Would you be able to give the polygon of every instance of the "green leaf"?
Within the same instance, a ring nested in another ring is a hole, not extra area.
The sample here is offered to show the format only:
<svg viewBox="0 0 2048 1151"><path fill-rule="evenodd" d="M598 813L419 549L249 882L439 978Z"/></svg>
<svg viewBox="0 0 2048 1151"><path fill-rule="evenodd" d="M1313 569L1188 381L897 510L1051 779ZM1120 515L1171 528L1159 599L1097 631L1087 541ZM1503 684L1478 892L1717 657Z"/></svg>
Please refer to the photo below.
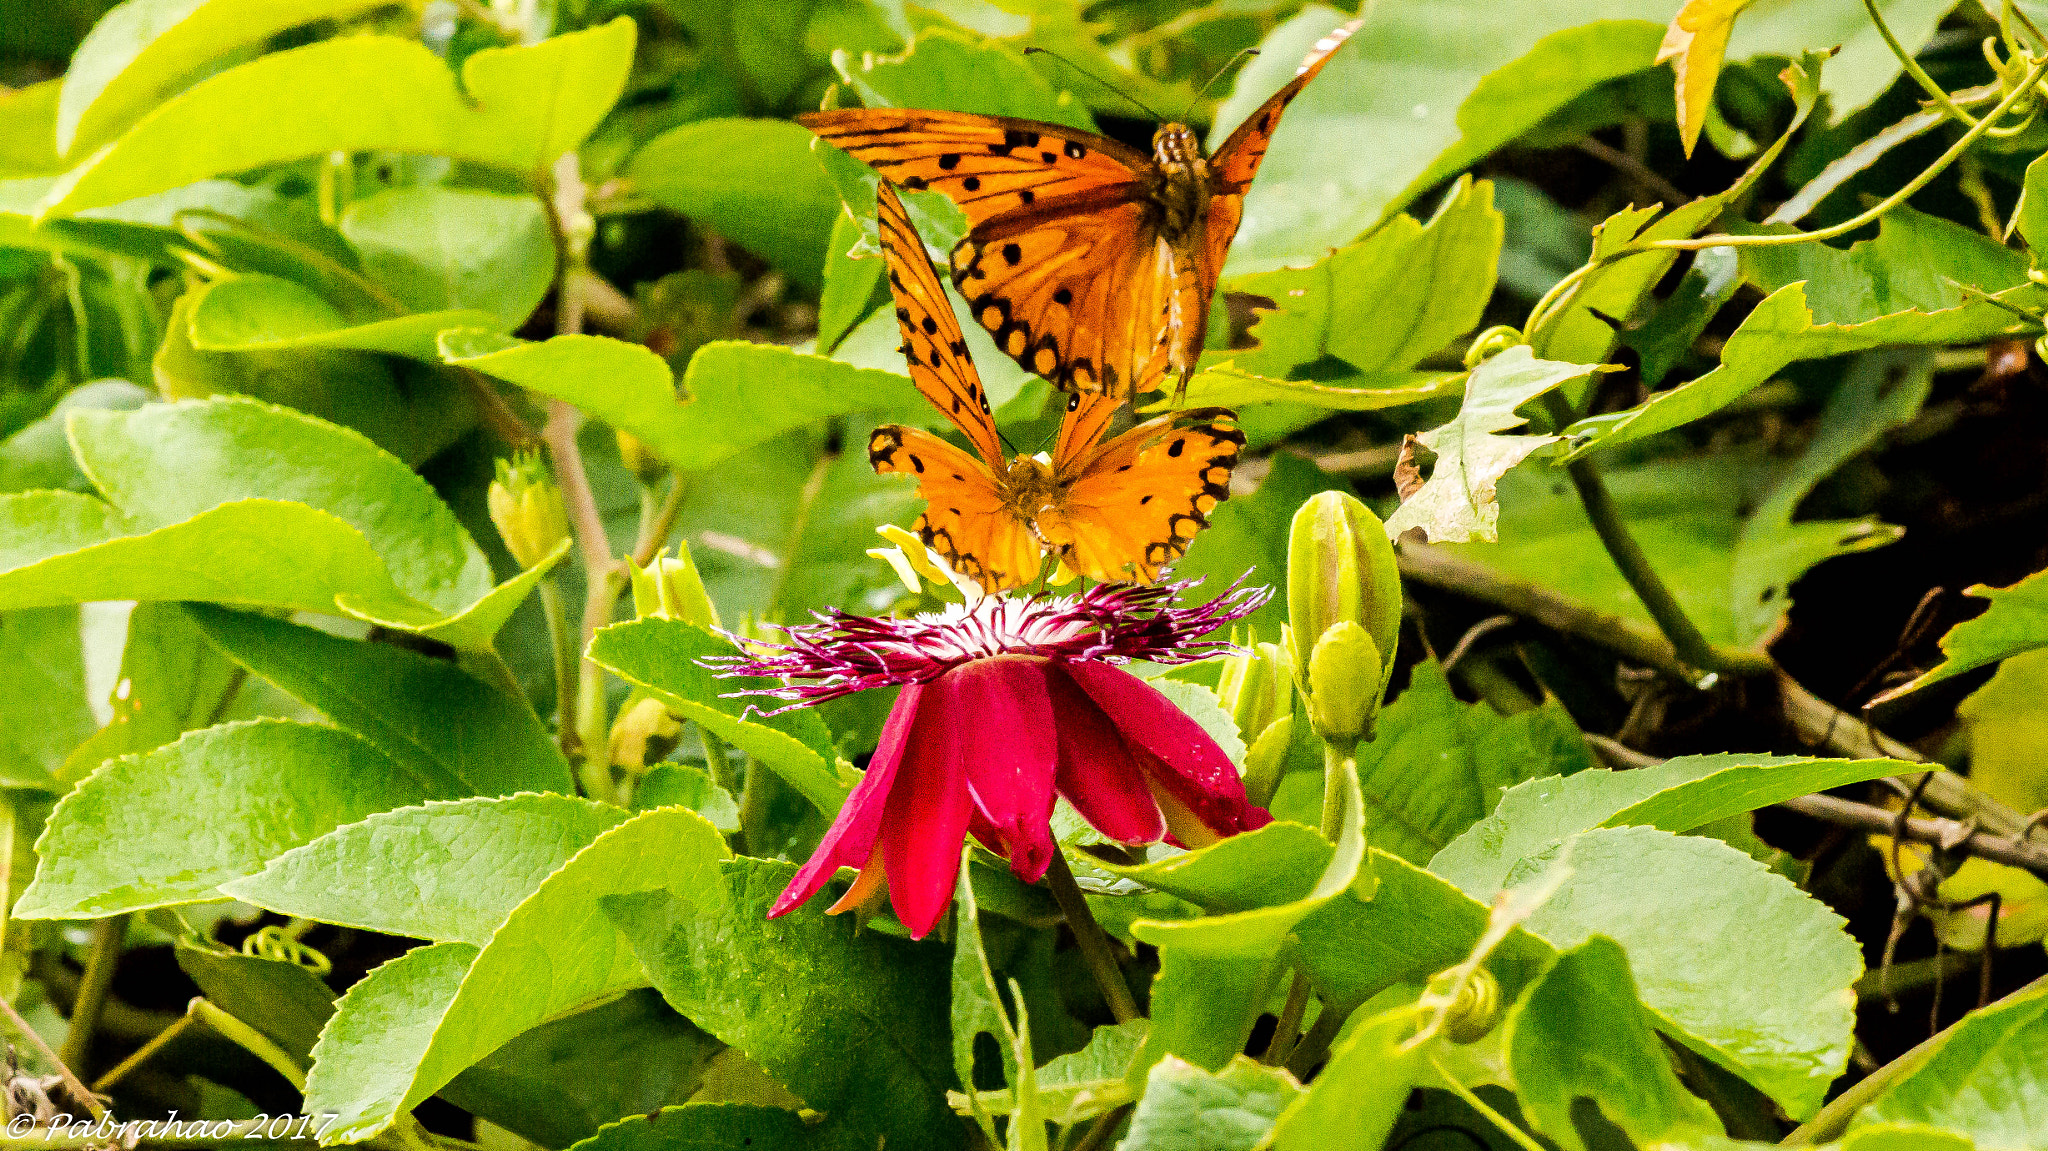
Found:
<svg viewBox="0 0 2048 1151"><path fill-rule="evenodd" d="M1505 718L1484 704L1467 704L1457 699L1439 664L1427 662L1415 666L1408 688L1380 713L1374 739L1357 747L1356 763L1367 806L1367 820L1375 846L1420 865L1493 811L1504 792L1530 778L1568 774L1590 766L1590 754L1567 714L1556 704ZM1290 772L1270 805L1277 816L1307 821L1321 810L1321 764L1312 772Z"/></svg>
<svg viewBox="0 0 2048 1151"><path fill-rule="evenodd" d="M830 733L813 710L801 709L771 717L743 718L750 707L761 706L758 697L730 698L733 693L773 684L748 677L720 678L700 663L704 658L735 654L732 644L686 622L650 618L601 629L592 641L589 658L624 679L652 693L677 714L699 724L724 741L760 761L828 815L836 814L850 788L837 771Z"/></svg>
<svg viewBox="0 0 2048 1151"><path fill-rule="evenodd" d="M1117 1146L1124 1151L1249 1151L1260 1146L1283 1111L1303 1094L1303 1088L1285 1070L1263 1066L1240 1054L1216 1074L1168 1055L1148 1073L1144 1095L1133 1112L1127 1133Z"/></svg>
<svg viewBox="0 0 2048 1151"><path fill-rule="evenodd" d="M771 921L765 915L795 872L789 864L742 858L726 864L723 907L694 908L695 890L609 898L606 908L633 944L655 986L677 1011L749 1056L812 1108L828 1115L827 1127L850 1143L906 1148L958 1146L966 1130L946 1105L945 1089L953 1084L948 1033L946 948L935 943L913 944L875 932L860 932L848 917L828 917L816 900Z"/></svg>
<svg viewBox="0 0 2048 1151"><path fill-rule="evenodd" d="M640 148L623 173L638 193L732 240L812 291L821 287L827 247L840 202L838 194L812 154L814 138L809 131L789 121L730 118L702 120L672 129Z"/></svg>
<svg viewBox="0 0 2048 1151"><path fill-rule="evenodd" d="M294 281L258 274L245 274L212 282L195 290L188 314L190 346L199 351L264 351L294 349L337 349L388 353L436 363L439 357L434 337L446 329L491 326L499 321L488 313L470 309L441 311L355 324L320 296Z"/></svg>
<svg viewBox="0 0 2048 1151"><path fill-rule="evenodd" d="M54 79L15 88L0 97L0 179L43 175L61 170L62 161L55 148L55 126L62 79Z"/></svg>
<svg viewBox="0 0 2048 1151"><path fill-rule="evenodd" d="M1799 796L1914 770L1911 763L1887 759L1851 760L1727 753L1678 757L1653 766L1628 771L1586 770L1569 776L1532 779L1507 789L1490 816L1472 825L1428 862L1429 870L1453 882L1475 898L1486 901L1505 886L1515 865L1578 833L1597 827L1645 826L1675 833L1691 832L1716 821Z"/></svg>
<svg viewBox="0 0 2048 1151"><path fill-rule="evenodd" d="M950 1013L953 1068L959 1083L971 1089L975 1081L975 1041L984 1033L996 1041L1009 1094L1003 1112L1018 1110L1019 1061L1013 1051L1018 1037L1006 1011L982 936L971 871L973 847L963 847L963 864L957 878L955 936L951 973L951 1002ZM979 1091L969 1097L972 1113L992 1147L998 1144L998 1135Z"/></svg>
<svg viewBox="0 0 2048 1151"><path fill-rule="evenodd" d="M1981 1148L2027 1148L2037 1144L2048 1118L2043 1099L2048 1087L2048 988L2037 983L1966 1017L1944 1033L1930 1057L1895 1082L1857 1113L1851 1132L1886 1122L1924 1123L1973 1138Z"/></svg>
<svg viewBox="0 0 2048 1151"><path fill-rule="evenodd" d="M851 56L835 56L835 68L865 106L944 110L1038 120L1091 131L1096 127L1086 108L1072 93L1060 90L1013 48L999 40L979 38L941 24L921 31L905 54L860 58L857 67Z"/></svg>
<svg viewBox="0 0 2048 1151"><path fill-rule="evenodd" d="M1352 241L1423 192L1463 169L1598 83L1649 67L1674 4L1653 11L1609 0L1571 0L1530 9L1468 0L1379 9L1291 105L1273 140L1245 205L1245 217L1227 269L1237 275L1309 260ZM1218 108L1209 139L1214 147L1290 77L1313 43L1349 16L1316 3L1273 30L1261 44L1261 55L1242 68L1229 98Z"/></svg>
<svg viewBox="0 0 2048 1151"><path fill-rule="evenodd" d="M349 614L472 649L482 647L547 567L537 567L494 589L485 556L423 479L355 433L294 412L244 399L153 405L131 412L78 411L69 422L75 454L106 500L49 492L0 497L0 608L124 598L199 600Z"/></svg>
<svg viewBox="0 0 2048 1151"><path fill-rule="evenodd" d="M530 794L503 798L477 798L383 811L272 858L262 869L226 885L234 897L288 915L413 938L487 944L511 911L599 836L631 818L626 811L571 796Z"/></svg>
<svg viewBox="0 0 2048 1151"><path fill-rule="evenodd" d="M674 448L679 465L694 469L710 466L782 432L827 417L863 412L923 426L939 414L917 395L906 374L897 374L901 354L893 356L889 371L860 367L775 346L740 342L714 342L700 349L685 372L684 389L691 400ZM840 356L846 356L868 324L863 324L841 345ZM882 311L869 322L887 320L893 330L894 316ZM992 390L992 402L1002 394Z"/></svg>
<svg viewBox="0 0 2048 1151"><path fill-rule="evenodd" d="M260 870L267 860L372 814L424 800L422 786L367 743L331 728L278 721L248 721L197 731L155 751L108 762L59 802L36 846L40 861L34 881L14 909L15 918L86 918L221 897L219 885Z"/></svg>
<svg viewBox="0 0 2048 1151"><path fill-rule="evenodd" d="M414 1065L429 1044L480 950L473 944L450 941L418 947L370 971L343 995L314 1048L303 1094L308 1112L333 1112L342 1123L355 1122L360 1115L383 1115L385 1126L404 1098ZM335 1128L338 1137L355 1133Z"/></svg>
<svg viewBox="0 0 2048 1151"><path fill-rule="evenodd" d="M1229 289L1272 301L1273 307L1257 309L1249 334L1259 345L1234 354L1236 367L1258 376L1286 377L1328 355L1365 374L1407 371L1478 324L1493 290L1505 221L1492 204L1492 184L1465 176L1450 189L1426 224L1406 215L1397 216L1360 243L1337 250L1307 269L1282 269L1237 279ZM1206 399L1202 402L1230 403L1229 399Z"/></svg>
<svg viewBox="0 0 2048 1151"><path fill-rule="evenodd" d="M1787 0L1756 0L1738 18L1727 52L1728 60L1797 55L1802 50L1833 52L1822 79L1832 121L1838 123L1882 95L1902 74L1898 58L1866 14L1859 10L1831 9L1822 14ZM1882 0L1878 5L1888 26L1909 54L1917 54L1928 45L1941 21L1955 6L1944 0Z"/></svg>
<svg viewBox="0 0 2048 1151"><path fill-rule="evenodd" d="M470 309L492 314L507 331L524 323L551 288L556 274L555 247L545 206L532 194L506 195L474 190L416 186L388 189L349 204L339 220L339 229L362 259L364 272L413 312Z"/></svg>
<svg viewBox="0 0 2048 1151"><path fill-rule="evenodd" d="M862 225L843 210L835 217L826 255L819 308L819 330L816 342L817 351L829 354L834 351L850 331L888 298L882 279L884 264L877 251L856 251L856 245L863 242Z"/></svg>
<svg viewBox="0 0 2048 1151"><path fill-rule="evenodd" d="M1587 1151L1572 1118L1573 1102L1582 1097L1595 1101L1608 1118L1638 1143L1685 1140L1696 1134L1719 1135L1722 1129L1710 1106L1682 1088L1646 1009L1639 1003L1627 956L1612 940L1596 934L1558 957L1557 962L1526 990L1503 1024L1508 1061L1517 1099L1534 1127L1571 1151Z"/></svg>
<svg viewBox="0 0 2048 1151"><path fill-rule="evenodd" d="M277 1043L302 1068L307 1065L320 1032L334 1011L334 993L317 974L297 964L225 951L180 940L175 949L176 962L209 1000Z"/></svg>
<svg viewBox="0 0 2048 1151"><path fill-rule="evenodd" d="M1559 892L1528 919L1527 928L1559 948L1573 947L1595 934L1607 935L1625 948L1642 1000L1684 1045L1753 1084L1798 1120L1811 1116L1847 1063L1855 1015L1852 985L1862 969L1860 950L1840 917L1756 860L1712 838L1676 835L1649 827L1592 829L1569 840L1573 873Z"/></svg>
<svg viewBox="0 0 2048 1151"><path fill-rule="evenodd" d="M1965 594L1989 601L1989 607L1981 614L1950 629L1938 642L1945 657L1942 663L1917 678L1878 697L1878 703L1946 679L2048 645L2048 571L2033 573L2010 587L1996 588L1980 584L1965 589Z"/></svg>
<svg viewBox="0 0 2048 1151"><path fill-rule="evenodd" d="M0 665L10 669L7 690L0 692L0 784L55 789L54 775L72 749L95 732L98 723L89 703L80 633L80 617L76 607L48 607L0 613Z"/></svg>
<svg viewBox="0 0 2048 1151"><path fill-rule="evenodd" d="M1203 365L1190 380L1183 403L1189 406L1213 404L1240 407L1269 403L1303 404L1315 408L1352 411L1370 411L1404 406L1463 392L1467 374L1419 371L1383 372L1342 376L1336 382L1278 379L1242 370L1234 358L1225 358ZM1170 401L1163 400L1140 410L1147 413L1167 410Z"/></svg>
<svg viewBox="0 0 2048 1151"><path fill-rule="evenodd" d="M1375 874L1366 868L1365 815L1354 777L1347 775L1338 842L1327 850L1312 888L1273 891L1268 905L1181 921L1139 920L1131 925L1132 936L1159 949L1159 972L1150 991L1152 1026L1130 1072L1134 1077L1170 1053L1201 1066L1220 1068L1242 1049L1259 1014L1265 1008L1282 966L1282 942L1305 919L1336 900L1373 898ZM1298 834L1269 827L1217 843L1190 855L1218 852L1240 858L1253 853L1231 846L1235 839L1256 836L1256 853L1279 857L1249 864L1247 871L1271 873L1274 864L1303 864L1310 849ZM1222 870L1192 860L1186 867L1197 874Z"/></svg>
<svg viewBox="0 0 2048 1151"><path fill-rule="evenodd" d="M549 733L526 702L478 680L451 663L385 644L354 641L274 618L197 604L185 608L208 639L229 657L368 741L421 779L433 781L438 794L508 795L523 791L574 792L569 765ZM460 715L460 724L449 724L449 715Z"/></svg>
<svg viewBox="0 0 2048 1151"><path fill-rule="evenodd" d="M1330 860L1332 847L1314 828L1283 820L1225 839L1201 849L1179 853L1131 867L1097 862L1104 870L1196 904L1206 910L1225 913L1266 907L1307 897Z"/></svg>
<svg viewBox="0 0 2048 1151"><path fill-rule="evenodd" d="M1405 1044L1414 1022L1413 1012L1404 1007L1351 1023L1338 1041L1307 1093L1296 1097L1284 1110L1274 1128L1271 1146L1277 1151L1376 1151L1401 1115L1422 1072L1426 1049Z"/></svg>
<svg viewBox="0 0 2048 1151"><path fill-rule="evenodd" d="M75 784L106 760L157 749L189 731L217 723L242 685L236 667L213 647L177 604L140 603L131 612L109 723L67 755L58 778L65 784Z"/></svg>
<svg viewBox="0 0 2048 1151"><path fill-rule="evenodd" d="M574 1145L573 1151L739 1151L799 1151L814 1146L810 1128L792 1111L771 1107L730 1104L692 1104L629 1117L603 1128L589 1138Z"/></svg>
<svg viewBox="0 0 2048 1151"><path fill-rule="evenodd" d="M1970 300L1958 282L2018 306L2038 305L2042 292L2028 283L2022 256L1961 226L1900 207L1881 218L1878 237L1841 250L1814 244L1743 248L1743 275L1769 292L1724 344L1719 367L1626 411L1582 420L1570 428L1573 455L1607 448L1678 427L1721 409L1792 363L1896 344L1931 346L1978 343L2014 329L2019 319L1994 304Z"/></svg>
<svg viewBox="0 0 2048 1151"><path fill-rule="evenodd" d="M622 93L634 50L635 24L624 16L600 26L524 46L478 50L463 62L461 92L446 65L417 41L382 35L342 37L260 57L206 79L154 109L114 142L62 176L41 201L42 215L67 216L216 176L333 152L384 151L434 154L486 164L536 179L550 162L582 142Z"/></svg>
<svg viewBox="0 0 2048 1151"><path fill-rule="evenodd" d="M1034 1072L1038 1113L1046 1120L1067 1127L1123 1105L1133 1098L1127 1075L1151 1024L1141 1017L1122 1024L1097 1026L1083 1050L1054 1058ZM978 1101L993 1114L1009 1114L1015 1108L1011 1090L977 1092ZM956 1111L969 1106L961 1092L948 1092Z"/></svg>
<svg viewBox="0 0 2048 1151"><path fill-rule="evenodd" d="M1412 528L1421 528L1432 541L1449 542L1496 539L1500 509L1495 492L1500 477L1536 450L1559 439L1556 435L1502 435L1526 422L1514 409L1565 383L1586 377L1603 368L1596 364L1571 364L1537 359L1526 345L1518 345L1490 357L1471 372L1458 417L1415 438L1437 456L1431 475L1387 520L1388 533L1397 536Z"/></svg>
<svg viewBox="0 0 2048 1151"><path fill-rule="evenodd" d="M437 961L430 990L409 997L418 1017L402 1028L367 1026L351 1012L352 989L324 1034L305 1091L308 1110L336 1111L341 1117L329 1134L338 1141L359 1141L386 1129L392 1121L512 1038L569 1009L647 982L638 962L598 905L608 895L666 889L688 892L693 908L716 915L724 896L715 868L727 854L723 838L698 815L672 808L637 815L601 835L551 875L508 915L447 995L448 976ZM437 948L470 947L466 944L442 943ZM368 1006L382 1011L382 1000L371 1000Z"/></svg>
<svg viewBox="0 0 2048 1151"><path fill-rule="evenodd" d="M84 384L67 392L49 413L0 440L0 493L46 489L86 490L89 485L74 463L64 429L70 411L85 409L131 410L154 398L150 393L124 380L102 380Z"/></svg>
<svg viewBox="0 0 2048 1151"><path fill-rule="evenodd" d="M55 116L56 150L59 155L88 154L115 137L190 80L208 64L235 49L259 44L285 29L326 19L343 20L378 6L375 0L127 0L104 15L79 45L62 80Z"/></svg>
<svg viewBox="0 0 2048 1151"><path fill-rule="evenodd" d="M672 1011L653 990L643 988L525 1032L456 1077L438 1095L470 1113L544 1147L559 1148L578 1144L607 1124L647 1120L652 1113L686 1102L701 1086L724 1045ZM739 1127L731 1142L712 1145L746 1147L744 1139L762 1132L743 1123L744 1115L728 1115ZM686 1117L673 1126L689 1129L694 1121ZM704 1108L710 1116L729 1109ZM795 1122L794 1112L776 1112Z"/></svg>

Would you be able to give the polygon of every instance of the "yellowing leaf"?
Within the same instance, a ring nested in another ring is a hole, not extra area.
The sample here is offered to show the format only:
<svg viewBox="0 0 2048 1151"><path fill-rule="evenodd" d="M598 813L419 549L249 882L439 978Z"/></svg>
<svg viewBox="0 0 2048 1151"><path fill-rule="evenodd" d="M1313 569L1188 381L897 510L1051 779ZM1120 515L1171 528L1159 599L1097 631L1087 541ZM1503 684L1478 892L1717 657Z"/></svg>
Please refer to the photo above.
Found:
<svg viewBox="0 0 2048 1151"><path fill-rule="evenodd" d="M1672 61L1676 79L1676 99L1684 148L1689 158L1708 115L1715 87L1732 30L1734 17L1752 0L1688 0L1669 25L1655 62Z"/></svg>

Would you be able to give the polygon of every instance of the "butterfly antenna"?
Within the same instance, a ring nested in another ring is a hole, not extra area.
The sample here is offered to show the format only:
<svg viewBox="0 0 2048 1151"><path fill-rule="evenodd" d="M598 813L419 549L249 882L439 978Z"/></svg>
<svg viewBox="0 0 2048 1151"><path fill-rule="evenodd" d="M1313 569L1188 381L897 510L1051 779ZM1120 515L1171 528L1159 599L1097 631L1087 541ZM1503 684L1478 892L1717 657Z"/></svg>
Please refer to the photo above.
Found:
<svg viewBox="0 0 2048 1151"><path fill-rule="evenodd" d="M1260 51L1255 47L1248 47L1241 50L1215 72L1196 93L1183 114L1183 121L1188 117L1213 85L1220 79L1231 71L1244 59L1260 55Z"/></svg>
<svg viewBox="0 0 2048 1151"><path fill-rule="evenodd" d="M1104 89L1122 98L1149 115L1156 121L1165 121L1164 117L1124 90L1083 68L1058 53L1044 47L1033 46L1022 49L1025 55L1045 54L1059 61L1074 71L1091 80Z"/></svg>

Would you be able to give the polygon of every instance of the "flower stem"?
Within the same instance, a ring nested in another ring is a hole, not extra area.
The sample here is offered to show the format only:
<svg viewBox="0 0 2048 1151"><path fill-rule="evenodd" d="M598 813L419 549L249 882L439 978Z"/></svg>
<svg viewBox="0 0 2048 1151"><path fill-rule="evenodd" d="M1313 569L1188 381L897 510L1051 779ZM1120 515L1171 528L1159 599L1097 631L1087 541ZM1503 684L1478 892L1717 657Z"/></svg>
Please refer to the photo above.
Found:
<svg viewBox="0 0 2048 1151"><path fill-rule="evenodd" d="M1304 972L1297 967L1293 973L1288 995L1276 1024L1273 1036L1260 1061L1269 1066L1283 1066L1293 1052L1300 1037L1300 1027L1310 991L1310 984Z"/></svg>
<svg viewBox="0 0 2048 1151"><path fill-rule="evenodd" d="M303 1093L305 1083L305 1073L291 1056L275 1043L247 1023L203 998L194 998L189 1009L193 1016L260 1059Z"/></svg>
<svg viewBox="0 0 2048 1151"><path fill-rule="evenodd" d="M83 1067L90 1050L92 1037L108 995L125 939L129 916L124 913L99 920L93 925L91 948L64 1040L58 1055L59 1061L67 1067Z"/></svg>
<svg viewBox="0 0 2048 1151"><path fill-rule="evenodd" d="M1886 22L1875 0L1864 0L1864 7L1884 41L1907 73L1940 108L1967 127L1975 126L1976 120L1955 104L1947 92L1928 75L1911 53L1904 48Z"/></svg>
<svg viewBox="0 0 2048 1151"><path fill-rule="evenodd" d="M1657 573L1631 533L1596 466L1588 459L1580 458L1567 463L1567 470L1595 531L1612 560L1672 646L1679 659L1693 668L1717 672L1725 669L1723 660L1689 617ZM1543 397L1555 430L1561 433L1575 417L1568 400L1553 391Z"/></svg>
<svg viewBox="0 0 2048 1151"><path fill-rule="evenodd" d="M1140 1016L1115 954L1114 947L1107 934L1095 919L1062 853L1056 850L1044 878L1079 946L1084 962L1104 996L1116 1021L1122 1024Z"/></svg>
<svg viewBox="0 0 2048 1151"><path fill-rule="evenodd" d="M575 750L575 705L577 685L576 681L574 636L570 629L558 586L552 574L541 580L537 589L550 636L553 658L558 718L558 738L566 756Z"/></svg>
<svg viewBox="0 0 2048 1151"><path fill-rule="evenodd" d="M1342 832L1345 802L1345 788L1340 785L1341 772L1356 771L1354 749L1345 750L1331 744L1325 744L1324 753L1325 780L1320 823L1321 835L1332 844L1336 843Z"/></svg>

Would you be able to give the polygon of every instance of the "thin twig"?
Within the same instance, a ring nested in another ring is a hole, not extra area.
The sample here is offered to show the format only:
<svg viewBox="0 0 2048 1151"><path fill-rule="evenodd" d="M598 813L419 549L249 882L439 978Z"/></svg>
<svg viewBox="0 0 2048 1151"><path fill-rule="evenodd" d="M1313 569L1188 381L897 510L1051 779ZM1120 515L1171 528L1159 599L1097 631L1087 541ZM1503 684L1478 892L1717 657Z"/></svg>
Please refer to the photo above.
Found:
<svg viewBox="0 0 2048 1151"><path fill-rule="evenodd" d="M63 1079L66 1087L76 1099L84 1104L93 1118L98 1119L106 1114L105 1108L49 1046L41 1036L5 998L0 998L0 1005L18 1033L29 1041L49 1063L55 1066Z"/></svg>
<svg viewBox="0 0 2048 1151"><path fill-rule="evenodd" d="M1574 147L1612 166L1638 183L1642 189L1657 197L1670 207L1675 208L1690 202L1692 198L1630 154L1587 135L1574 142Z"/></svg>
<svg viewBox="0 0 2048 1151"><path fill-rule="evenodd" d="M1104 996L1117 1023L1125 1023L1140 1016L1108 935L1095 919L1062 853L1055 851L1045 875L1045 880L1079 946L1084 962Z"/></svg>

